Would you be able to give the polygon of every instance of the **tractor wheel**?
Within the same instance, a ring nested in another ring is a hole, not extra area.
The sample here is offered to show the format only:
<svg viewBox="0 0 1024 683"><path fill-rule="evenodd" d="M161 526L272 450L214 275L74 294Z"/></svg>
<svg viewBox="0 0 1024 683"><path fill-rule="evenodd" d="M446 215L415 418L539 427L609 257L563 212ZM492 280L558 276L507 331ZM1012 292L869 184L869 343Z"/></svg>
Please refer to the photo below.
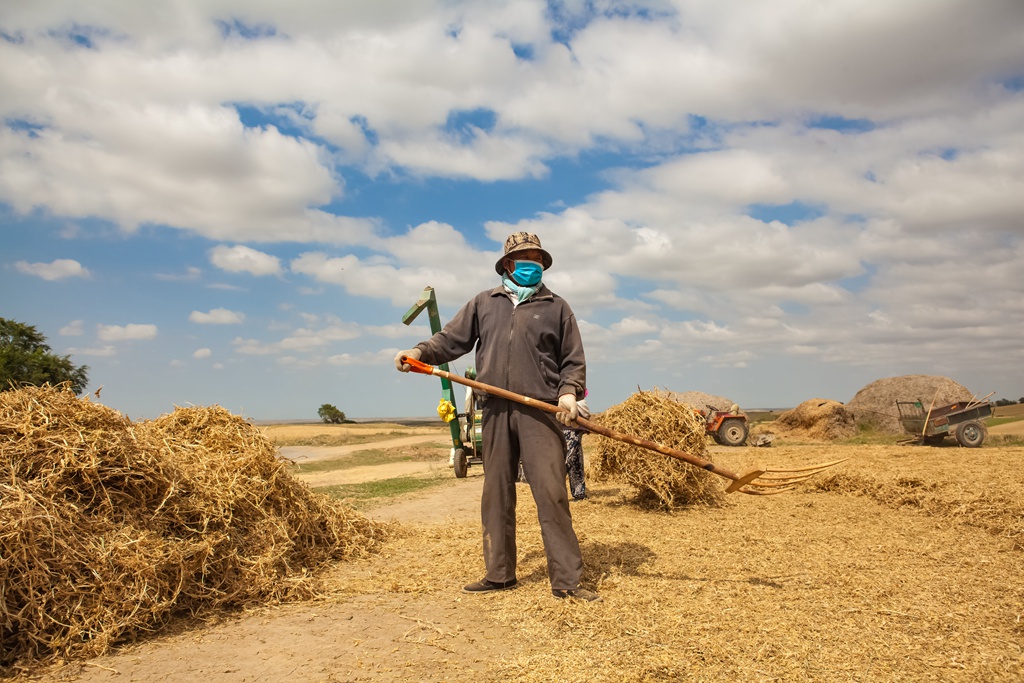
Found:
<svg viewBox="0 0 1024 683"><path fill-rule="evenodd" d="M743 420L737 419L725 419L718 432L718 442L725 446L742 446L746 441L748 434L748 429L747 425Z"/></svg>
<svg viewBox="0 0 1024 683"><path fill-rule="evenodd" d="M467 475L468 464L465 450L460 448L456 450L454 460L454 470L456 478L465 478Z"/></svg>
<svg viewBox="0 0 1024 683"><path fill-rule="evenodd" d="M956 439L961 446L969 448L976 448L981 446L985 437L985 428L981 423L974 421L969 421L959 425L956 430Z"/></svg>

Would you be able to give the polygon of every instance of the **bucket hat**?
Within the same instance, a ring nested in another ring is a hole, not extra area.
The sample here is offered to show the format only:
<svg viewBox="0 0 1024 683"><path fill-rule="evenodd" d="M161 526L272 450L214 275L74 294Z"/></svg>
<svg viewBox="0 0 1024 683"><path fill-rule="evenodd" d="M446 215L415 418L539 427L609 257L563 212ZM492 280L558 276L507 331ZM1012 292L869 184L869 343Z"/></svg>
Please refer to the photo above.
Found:
<svg viewBox="0 0 1024 683"><path fill-rule="evenodd" d="M542 255L541 265L545 271L552 265L552 258L550 254L542 248L540 240L538 236L532 233L524 232L518 232L510 234L504 243L504 255L495 263L495 270L500 275L504 275L504 268L501 266L504 259L517 252L528 250L539 250Z"/></svg>

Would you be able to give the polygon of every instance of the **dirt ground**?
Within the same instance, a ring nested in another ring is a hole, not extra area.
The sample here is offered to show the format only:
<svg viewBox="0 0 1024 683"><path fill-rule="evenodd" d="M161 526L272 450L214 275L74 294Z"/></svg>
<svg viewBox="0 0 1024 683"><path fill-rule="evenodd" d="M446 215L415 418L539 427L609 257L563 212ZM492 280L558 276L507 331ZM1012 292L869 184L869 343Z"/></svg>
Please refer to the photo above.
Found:
<svg viewBox="0 0 1024 683"><path fill-rule="evenodd" d="M739 462L757 458L796 464L849 456L851 477L872 477L888 467L897 486L907 486L907 500L806 488L776 497L733 496L726 507L668 513L634 509L619 484L591 482L589 499L571 507L587 566L584 582L600 590L604 601L590 604L558 601L549 594L535 508L524 485L519 490L519 588L497 595L465 595L459 586L483 576L478 508L483 473L477 465L465 479L455 480L442 450L436 462L403 462L331 473L349 482L413 474L444 478L438 486L366 511L374 519L398 521L394 538L380 555L335 566L328 581L333 590L316 602L270 606L187 625L90 661L58 667L33 677L43 681L185 683L395 681L1020 681L1024 675L1024 552L1020 539L997 527L939 512L933 496L951 490L965 502L1019 500L1017 484L1005 481L1011 464L1024 457L1023 448L952 448L798 445L765 449L716 449L716 457ZM972 463L981 480L961 491L955 475L943 476L942 462Z"/></svg>

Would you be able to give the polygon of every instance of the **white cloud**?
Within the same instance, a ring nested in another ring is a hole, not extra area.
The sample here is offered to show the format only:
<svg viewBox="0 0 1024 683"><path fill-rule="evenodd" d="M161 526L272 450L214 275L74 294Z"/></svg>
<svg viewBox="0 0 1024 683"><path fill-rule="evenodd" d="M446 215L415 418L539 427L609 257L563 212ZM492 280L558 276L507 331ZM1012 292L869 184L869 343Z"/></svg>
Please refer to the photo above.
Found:
<svg viewBox="0 0 1024 683"><path fill-rule="evenodd" d="M207 348L200 348L193 353L193 357L197 359L204 359L209 358L213 355L211 349Z"/></svg>
<svg viewBox="0 0 1024 683"><path fill-rule="evenodd" d="M155 338L158 332L157 326L152 324L130 324L122 326L101 324L97 326L97 334L98 338L104 341L116 341L147 340Z"/></svg>
<svg viewBox="0 0 1024 683"><path fill-rule="evenodd" d="M272 275L277 275L281 273L280 258L243 246L237 246L229 247L221 245L212 249L210 253L211 263L222 270L233 273L244 272L257 276Z"/></svg>
<svg viewBox="0 0 1024 683"><path fill-rule="evenodd" d="M278 276L277 282L211 283L256 318L257 300L274 284L279 314L299 294L310 311L298 324L283 314L266 326L273 339L236 339L237 353L273 356L292 367L353 363L366 349L346 342L373 336L397 340L418 334L361 309L382 301L404 311L431 285L445 310L498 283L492 266L508 231L537 231L556 259L544 282L568 300L580 319L591 359L643 359L652 368L668 349L685 348L694 363L730 370L781 357L847 364L892 363L948 368L977 359L996 369L1019 366L1024 320L1024 202L1024 104L1020 36L1024 7L1018 0L879 3L789 0L744 6L700 1L619 3L470 2L334 3L212 3L164 8L158 22L150 5L57 0L5 7L4 31L18 40L0 40L0 200L25 222L49 215L62 239L83 243L109 221L139 242L155 231L180 230L220 243L207 254L219 272ZM76 260L14 264L14 271L50 280L89 274ZM197 267L156 267L158 281L194 282L203 275ZM192 314L194 323L241 322L241 313L218 309ZM392 201L401 207L392 226L364 214ZM218 19L274 29L250 40ZM336 296L346 321L311 311ZM66 37L71 25L90 35L91 50ZM488 205L512 189L518 204ZM439 190L437 207L421 200L423 190ZM113 326L112 339L139 333ZM297 257L286 242L308 242Z"/></svg>
<svg viewBox="0 0 1024 683"><path fill-rule="evenodd" d="M49 263L29 263L25 261L19 261L15 263L16 270L21 273L38 277L50 281L54 281L72 277L89 278L91 273L77 261L72 259L57 259Z"/></svg>
<svg viewBox="0 0 1024 683"><path fill-rule="evenodd" d="M81 336L84 332L83 326L85 321L78 319L80 320L73 320L59 330L59 334L63 336Z"/></svg>
<svg viewBox="0 0 1024 683"><path fill-rule="evenodd" d="M68 349L67 354L75 356L111 357L117 354L114 346L110 345L106 345L102 347L75 348L73 347Z"/></svg>
<svg viewBox="0 0 1024 683"><path fill-rule="evenodd" d="M366 366L389 365L393 367L393 360L400 350L396 348L387 348L376 351L372 351L352 354L347 353L330 356L326 360L328 364L336 366Z"/></svg>
<svg viewBox="0 0 1024 683"><path fill-rule="evenodd" d="M222 308L217 308L205 313L200 311L192 311L189 317L189 321L199 324L215 324L219 325L228 324L241 324L245 319L245 314Z"/></svg>
<svg viewBox="0 0 1024 683"><path fill-rule="evenodd" d="M336 343L356 339L364 334L359 325L335 321L334 324L318 329L300 328L293 331L287 336L273 342L267 342L257 339L235 338L232 342L237 352L247 355L270 355L284 353L292 354L317 352Z"/></svg>
<svg viewBox="0 0 1024 683"><path fill-rule="evenodd" d="M364 261L353 255L334 257L318 252L307 252L292 260L290 268L293 273L308 275L317 281L342 286L351 294L368 297L390 299L395 306L410 306L416 303L426 286L433 286L438 300L446 305L460 305L478 291L497 284L492 264L477 258L469 262L456 275L451 271L451 261L439 261L432 265L402 267L385 258L371 258Z"/></svg>
<svg viewBox="0 0 1024 683"><path fill-rule="evenodd" d="M202 274L202 270L194 266L190 266L182 273L158 273L153 276L158 280L172 282L191 282L198 281Z"/></svg>

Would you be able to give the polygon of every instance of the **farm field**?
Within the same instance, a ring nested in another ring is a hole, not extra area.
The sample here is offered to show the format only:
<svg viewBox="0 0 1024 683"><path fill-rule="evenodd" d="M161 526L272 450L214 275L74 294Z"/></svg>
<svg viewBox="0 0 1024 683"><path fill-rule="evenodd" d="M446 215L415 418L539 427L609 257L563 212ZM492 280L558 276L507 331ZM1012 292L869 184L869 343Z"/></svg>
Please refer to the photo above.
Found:
<svg viewBox="0 0 1024 683"><path fill-rule="evenodd" d="M360 449L336 455L335 482L377 468L380 481L420 477L427 485L410 493L361 502L361 510L371 518L393 522L395 534L382 551L367 558L336 564L330 571L328 593L316 601L273 605L187 624L98 658L36 673L32 680L61 681L436 681L1016 681L1024 679L1024 484L1012 474L1024 459L1024 446L985 446L981 448L833 444L778 439L772 448L711 448L713 459L736 469L757 460L784 467L849 457L848 461L791 493L770 497L732 495L722 507L663 512L636 507L629 487L613 482L589 480L590 498L571 506L586 565L585 582L603 595L602 603L559 602L550 596L535 510L527 486L519 485L519 588L495 595L465 595L459 587L482 576L478 506L482 471L476 466L460 481L447 469L448 431L431 427L437 438L414 446L376 446L422 428L386 427L365 449L378 449L372 465L359 464ZM295 475L310 482L325 471L303 472L300 464Z"/></svg>

